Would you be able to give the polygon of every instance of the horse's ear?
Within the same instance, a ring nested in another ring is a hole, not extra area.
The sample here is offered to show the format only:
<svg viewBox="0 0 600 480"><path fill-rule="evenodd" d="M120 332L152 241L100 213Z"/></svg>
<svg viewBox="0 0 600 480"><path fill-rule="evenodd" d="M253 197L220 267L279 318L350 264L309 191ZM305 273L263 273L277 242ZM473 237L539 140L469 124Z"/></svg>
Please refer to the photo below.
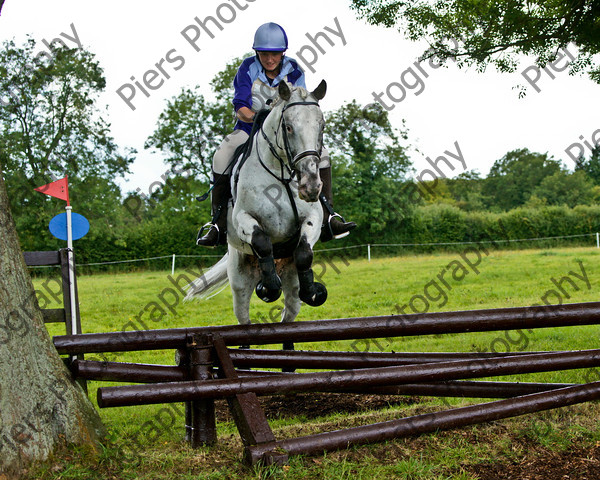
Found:
<svg viewBox="0 0 600 480"><path fill-rule="evenodd" d="M323 99L326 93L327 87L326 81L322 80L316 89L312 92L310 93L318 100L319 100Z"/></svg>
<svg viewBox="0 0 600 480"><path fill-rule="evenodd" d="M291 95L291 91L286 81L280 81L278 89L279 95L284 101L288 101L290 99Z"/></svg>

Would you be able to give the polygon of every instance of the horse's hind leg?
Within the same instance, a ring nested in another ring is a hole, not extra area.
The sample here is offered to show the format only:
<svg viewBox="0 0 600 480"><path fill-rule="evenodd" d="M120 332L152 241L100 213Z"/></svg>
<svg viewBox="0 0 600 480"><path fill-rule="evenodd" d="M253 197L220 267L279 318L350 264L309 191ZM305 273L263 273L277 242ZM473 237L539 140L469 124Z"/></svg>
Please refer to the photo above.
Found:
<svg viewBox="0 0 600 480"><path fill-rule="evenodd" d="M229 250L228 275L233 297L233 307L234 313L238 321L242 325L248 325L251 323L249 311L250 307L250 301L254 286L258 280L258 274L251 258L231 247Z"/></svg>
<svg viewBox="0 0 600 480"><path fill-rule="evenodd" d="M282 322L284 323L293 322L299 313L301 306L301 302L299 296L299 284L297 272L292 262L286 264L282 270L281 277L284 294L284 308L282 312ZM288 341L283 343L283 350L294 350L294 345L293 341Z"/></svg>
<svg viewBox="0 0 600 480"><path fill-rule="evenodd" d="M282 322L285 323L294 321L300 311L301 303L299 296L299 284L297 272L293 263L291 261L284 265L281 273L281 277L284 294L284 308L282 312ZM294 344L292 340L283 342L283 351L290 351L294 350ZM282 372L287 373L291 373L295 372L295 368L291 367L282 368Z"/></svg>
<svg viewBox="0 0 600 480"><path fill-rule="evenodd" d="M299 299L311 306L320 306L327 300L327 288L322 284L314 281L314 276L312 268L313 252L311 247L307 240L306 235L302 235L301 239L294 253L294 260L298 273L299 287Z"/></svg>

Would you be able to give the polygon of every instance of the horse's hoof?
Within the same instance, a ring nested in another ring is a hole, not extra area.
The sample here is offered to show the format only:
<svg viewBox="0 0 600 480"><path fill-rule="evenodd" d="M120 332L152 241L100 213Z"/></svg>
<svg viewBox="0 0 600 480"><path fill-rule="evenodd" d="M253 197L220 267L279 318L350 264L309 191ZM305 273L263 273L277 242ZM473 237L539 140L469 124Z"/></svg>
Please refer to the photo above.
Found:
<svg viewBox="0 0 600 480"><path fill-rule="evenodd" d="M308 292L303 292L301 291L299 296L301 300L310 306L316 307L321 305L326 302L327 296L327 291L326 287L322 283L314 282Z"/></svg>
<svg viewBox="0 0 600 480"><path fill-rule="evenodd" d="M269 289L265 287L261 280L256 287L256 293L258 297L266 303L270 303L275 301L279 299L282 293L281 286L277 289Z"/></svg>

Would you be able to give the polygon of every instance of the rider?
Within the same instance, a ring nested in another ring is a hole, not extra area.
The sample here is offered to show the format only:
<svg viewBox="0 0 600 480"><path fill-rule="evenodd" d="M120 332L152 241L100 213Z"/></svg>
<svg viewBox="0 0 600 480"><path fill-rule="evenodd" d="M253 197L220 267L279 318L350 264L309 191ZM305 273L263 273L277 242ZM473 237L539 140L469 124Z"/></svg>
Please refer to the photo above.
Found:
<svg viewBox="0 0 600 480"><path fill-rule="evenodd" d="M304 73L296 61L284 55L288 47L287 35L282 27L275 23L267 23L260 26L255 33L253 48L256 53L255 57L246 58L239 67L234 82L234 95L233 104L236 112L237 122L232 133L225 138L213 157L212 222L208 224L200 231L196 244L211 247L221 244L226 244L227 206L231 196L230 173L227 168L237 147L241 145L248 139L252 129L252 123L256 112L267 107L268 101L277 97L277 87L282 80L286 80L295 86L306 88ZM322 227L321 241L326 241L347 235L357 225L353 222L345 222L342 217L332 211L331 166L327 150L323 148L319 170L323 184L321 197L324 213L324 223ZM200 238L206 226L210 229Z"/></svg>

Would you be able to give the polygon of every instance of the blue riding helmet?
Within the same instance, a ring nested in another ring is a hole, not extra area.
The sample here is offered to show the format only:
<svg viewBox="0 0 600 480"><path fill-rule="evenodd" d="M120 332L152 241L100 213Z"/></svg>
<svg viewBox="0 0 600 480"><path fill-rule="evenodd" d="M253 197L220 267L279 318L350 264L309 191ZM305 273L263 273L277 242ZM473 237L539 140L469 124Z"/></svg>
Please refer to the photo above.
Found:
<svg viewBox="0 0 600 480"><path fill-rule="evenodd" d="M284 29L279 25L272 22L261 25L256 32L254 38L254 43L252 48L256 51L284 52L288 47L288 40Z"/></svg>

